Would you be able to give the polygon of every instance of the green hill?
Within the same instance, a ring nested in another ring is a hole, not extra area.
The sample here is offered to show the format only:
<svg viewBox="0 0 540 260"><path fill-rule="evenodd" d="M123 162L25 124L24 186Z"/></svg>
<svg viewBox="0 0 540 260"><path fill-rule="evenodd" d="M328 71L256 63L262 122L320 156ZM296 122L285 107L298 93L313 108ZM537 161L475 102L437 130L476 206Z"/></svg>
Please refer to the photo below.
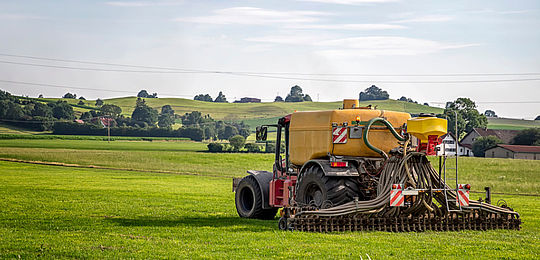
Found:
<svg viewBox="0 0 540 260"><path fill-rule="evenodd" d="M182 114L194 111L199 111L204 114L210 114L214 119L232 121L243 121L247 124L253 127L257 125L275 123L278 118L296 111L310 111L339 109L342 105L342 101L330 102L300 102L296 103L282 102L246 103L218 103L199 101L181 98L146 98L145 100L148 105L159 111L163 105L169 105L174 109L176 114L182 115ZM359 103L362 107L370 105L375 106L379 109L398 111L413 113L441 113L443 109L413 103L394 100L377 100ZM123 97L103 100L105 104L113 104L122 108L122 114L126 116L130 116L134 109L137 97ZM85 100L85 106L77 106L79 99L62 99L73 105L77 115L89 110L87 107L94 107L95 100ZM47 102L54 102L61 99L48 98L39 100Z"/></svg>
<svg viewBox="0 0 540 260"><path fill-rule="evenodd" d="M146 101L148 105L158 110L165 105L170 105L178 115L194 111L199 111L204 114L210 114L214 119L232 121L243 121L252 127L263 124L275 123L278 118L295 111L305 111L326 110L339 109L342 105L342 101L328 102L300 102L296 103L274 102L252 103L218 103L199 101L181 98L147 98ZM371 105L383 110L400 111L414 114L421 113L442 113L444 109L407 102L389 99L390 100L376 100L359 103L362 106ZM493 129L524 129L534 127L540 127L540 121L502 118L488 118L488 128ZM131 116L136 102L137 97L124 97L103 100L105 104L112 104L120 106L125 116ZM95 100L85 100L85 105L77 105L80 99L61 99L66 101L72 105L77 116L95 107ZM52 98L37 99L44 102L55 102L60 99Z"/></svg>
<svg viewBox="0 0 540 260"><path fill-rule="evenodd" d="M248 120L278 117L297 111L328 110L341 108L342 101L330 102L301 102L295 103L275 102L253 103L217 103L200 101L178 98L160 98L156 99L145 99L148 105L159 110L164 105L171 105L177 114L183 114L187 112L198 111L204 114L209 114L216 119L239 120ZM378 101L361 102L362 106L372 105L385 110L402 111L412 113L441 113L443 109L406 102L393 100L380 100ZM124 98L120 98L104 100L105 104L114 104L119 106L123 109L123 114L130 115L134 108L136 99L135 97L128 97Z"/></svg>

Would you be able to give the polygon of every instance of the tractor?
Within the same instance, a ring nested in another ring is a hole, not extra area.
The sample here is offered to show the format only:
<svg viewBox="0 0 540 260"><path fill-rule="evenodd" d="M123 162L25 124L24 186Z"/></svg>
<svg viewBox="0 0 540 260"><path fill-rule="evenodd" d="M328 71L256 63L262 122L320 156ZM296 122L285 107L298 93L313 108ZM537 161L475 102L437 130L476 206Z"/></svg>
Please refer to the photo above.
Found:
<svg viewBox="0 0 540 260"><path fill-rule="evenodd" d="M315 231L320 232L370 230L403 231L480 229L498 228L519 229L521 221L518 214L508 207L499 207L478 201L469 200L470 185L458 183L457 154L455 158L445 155L439 156L439 171L433 168L426 156L436 156L441 143L440 137L447 133L447 121L432 114L421 114L413 119L409 113L380 110L370 107L360 107L358 100L344 100L342 108L336 110L297 112L281 117L276 124L257 127L256 135L258 141L267 141L269 129L276 131L275 158L272 171L249 170L247 176L233 179L236 209L241 218L274 219L279 209L279 229L286 230ZM449 166L454 160L456 165L453 169Z"/></svg>

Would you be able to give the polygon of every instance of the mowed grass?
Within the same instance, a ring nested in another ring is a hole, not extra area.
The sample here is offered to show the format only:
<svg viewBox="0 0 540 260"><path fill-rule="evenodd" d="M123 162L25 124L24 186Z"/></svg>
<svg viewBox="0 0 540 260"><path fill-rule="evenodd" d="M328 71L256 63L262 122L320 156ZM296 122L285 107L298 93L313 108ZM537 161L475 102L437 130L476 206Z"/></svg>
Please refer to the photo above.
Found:
<svg viewBox="0 0 540 260"><path fill-rule="evenodd" d="M451 259L462 258L495 259L538 259L540 253L538 233L540 229L540 200L535 197L519 197L505 196L506 201L520 213L523 220L522 231L495 230L483 231L403 233L372 232L318 233L286 232L277 230L277 220L269 221L242 219L237 216L234 206L234 195L231 191L231 179L224 178L72 168L36 165L0 161L0 197L0 258L135 258L139 259L172 258L232 258L236 259L255 258L323 258L327 259L346 258L358 259L421 258Z"/></svg>
<svg viewBox="0 0 540 260"><path fill-rule="evenodd" d="M274 158L274 154L224 153L208 153L205 143L185 141L177 141L173 142L119 141L110 142L94 140L0 140L0 158L8 158L35 161L54 162L83 165L84 166L93 165L113 168L154 171L165 171L205 175L233 177L245 176L247 170L264 170L271 171ZM482 191L487 186L492 187L492 192L502 192L540 194L540 161L526 160L479 158L468 157L460 157L459 174L459 183L470 183L475 191ZM435 157L431 157L434 167L438 170L438 162Z"/></svg>

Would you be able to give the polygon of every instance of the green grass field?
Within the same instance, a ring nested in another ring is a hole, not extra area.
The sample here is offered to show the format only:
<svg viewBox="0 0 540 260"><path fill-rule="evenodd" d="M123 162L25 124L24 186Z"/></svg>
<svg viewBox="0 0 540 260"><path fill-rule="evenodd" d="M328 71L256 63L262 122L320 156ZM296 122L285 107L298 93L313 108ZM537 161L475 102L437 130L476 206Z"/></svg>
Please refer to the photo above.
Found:
<svg viewBox="0 0 540 260"><path fill-rule="evenodd" d="M0 141L0 158L106 166L111 168L136 170L93 169L32 164L0 161L0 254L0 258L156 258L332 258L378 259L395 258L435 258L452 259L460 257L486 259L538 259L540 252L540 197L494 195L494 201L503 198L522 216L522 231L497 230L493 231L431 232L417 233L351 232L326 234L278 231L276 221L239 219L235 211L230 177L245 175L245 170L252 169L271 170L273 158L271 154L216 154L203 152L205 144L183 141L168 142L116 141L109 143L97 140L26 140L8 139ZM540 186L540 161L501 159L461 158L460 179L473 185L473 190L482 190L484 186L491 186L495 192L539 194ZM156 173L151 170L166 170L172 173ZM471 194L473 199L482 194Z"/></svg>
<svg viewBox="0 0 540 260"><path fill-rule="evenodd" d="M536 127L536 128L540 127L540 120L526 120L520 119L498 118L488 118L488 128L493 129L498 129L521 130Z"/></svg>

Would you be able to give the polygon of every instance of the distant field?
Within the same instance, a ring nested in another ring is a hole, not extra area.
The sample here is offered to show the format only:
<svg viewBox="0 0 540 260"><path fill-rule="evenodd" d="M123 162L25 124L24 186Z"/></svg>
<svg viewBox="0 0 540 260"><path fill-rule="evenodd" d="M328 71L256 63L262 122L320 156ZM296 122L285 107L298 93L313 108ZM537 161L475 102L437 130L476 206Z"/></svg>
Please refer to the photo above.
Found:
<svg viewBox="0 0 540 260"><path fill-rule="evenodd" d="M488 118L488 128L491 129L501 129L520 130L535 127L540 127L540 120L527 120L519 119L499 118Z"/></svg>
<svg viewBox="0 0 540 260"><path fill-rule="evenodd" d="M277 220L269 221L241 219L236 214L230 176L243 176L246 169L271 169L273 157L269 154L215 154L195 152L205 144L186 142L140 142L116 141L110 143L93 140L0 140L0 157L109 166L120 168L130 167L139 171L128 171L49 166L0 161L0 245L0 258L130 258L145 259L168 258L224 258L228 259L265 258L387 259L392 258L419 259L451 259L462 258L485 259L538 259L540 252L540 201L539 197L493 196L494 201L503 198L522 216L522 231L501 230L481 231L402 233L372 232L318 233L286 232L277 230ZM461 158L461 181L472 184L474 190L482 190L484 186L493 186L495 192L509 192L536 193L540 190L539 161L500 159ZM191 176L140 171L157 169L224 177ZM482 194L472 194L473 199Z"/></svg>
<svg viewBox="0 0 540 260"><path fill-rule="evenodd" d="M11 134L20 135L39 134L43 133L45 132L41 132L29 130L22 128L1 123L0 121L0 134Z"/></svg>
<svg viewBox="0 0 540 260"><path fill-rule="evenodd" d="M95 165L115 168L145 170L161 170L206 175L214 175L232 177L244 176L247 170L271 170L274 158L274 154L222 153L208 153L206 144L197 142L186 141L172 142L116 141L109 143L105 141L87 140L0 140L0 158L10 158L37 161L56 162L85 165ZM491 186L494 192L512 192L539 193L540 187L540 176L537 171L540 167L540 161L523 160L460 157L460 180L471 184L474 190L482 191L485 186Z"/></svg>

